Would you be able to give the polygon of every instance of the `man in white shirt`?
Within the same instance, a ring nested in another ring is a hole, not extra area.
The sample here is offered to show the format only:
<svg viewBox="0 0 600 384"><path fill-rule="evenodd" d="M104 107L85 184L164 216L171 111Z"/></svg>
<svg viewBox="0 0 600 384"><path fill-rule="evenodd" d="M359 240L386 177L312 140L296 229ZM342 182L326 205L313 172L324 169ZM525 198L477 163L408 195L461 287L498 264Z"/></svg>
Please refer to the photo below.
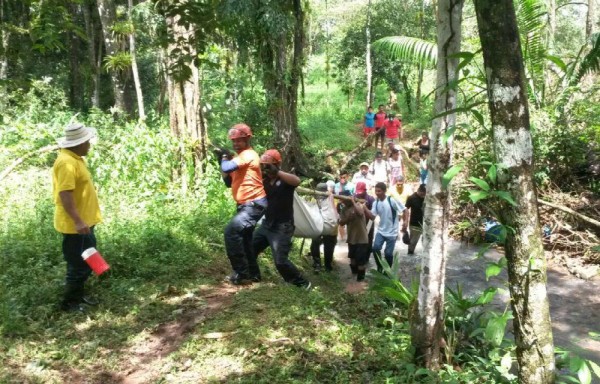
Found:
<svg viewBox="0 0 600 384"><path fill-rule="evenodd" d="M382 152L378 151L375 156L375 160L371 165L369 171L371 175L371 180L375 183L381 182L387 184L390 170L388 162L384 160Z"/></svg>
<svg viewBox="0 0 600 384"><path fill-rule="evenodd" d="M366 162L364 162L360 164L359 168L360 170L353 175L352 182L356 187L357 183L361 181L365 183L367 187L367 189L371 189L372 188L374 184L372 180L371 181L371 176L369 172L369 164Z"/></svg>

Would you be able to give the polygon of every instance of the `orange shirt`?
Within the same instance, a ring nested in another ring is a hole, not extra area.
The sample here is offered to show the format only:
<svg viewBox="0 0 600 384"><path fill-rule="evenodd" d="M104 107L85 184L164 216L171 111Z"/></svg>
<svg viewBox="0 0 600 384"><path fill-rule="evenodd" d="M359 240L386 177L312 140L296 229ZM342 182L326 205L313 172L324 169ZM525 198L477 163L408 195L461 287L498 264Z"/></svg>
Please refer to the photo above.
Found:
<svg viewBox="0 0 600 384"><path fill-rule="evenodd" d="M232 181L231 185L233 197L239 205L262 198L266 196L263 185L262 176L258 154L253 149L249 148L241 152L232 160L238 165L238 169L230 173Z"/></svg>

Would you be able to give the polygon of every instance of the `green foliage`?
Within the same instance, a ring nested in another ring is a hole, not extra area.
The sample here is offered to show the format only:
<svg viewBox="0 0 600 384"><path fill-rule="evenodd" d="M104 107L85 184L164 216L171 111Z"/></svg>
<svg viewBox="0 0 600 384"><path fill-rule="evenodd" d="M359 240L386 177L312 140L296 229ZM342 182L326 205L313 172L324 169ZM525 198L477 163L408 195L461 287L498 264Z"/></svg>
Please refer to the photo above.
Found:
<svg viewBox="0 0 600 384"><path fill-rule="evenodd" d="M432 43L418 38L403 36L391 36L378 39L372 46L381 53L385 53L395 60L402 60L429 66L431 67L435 67L437 60L437 44Z"/></svg>
<svg viewBox="0 0 600 384"><path fill-rule="evenodd" d="M132 63L132 59L131 55L127 52L121 52L123 51L110 55L106 55L104 59L104 68L109 71L124 71L130 68Z"/></svg>
<svg viewBox="0 0 600 384"><path fill-rule="evenodd" d="M600 33L595 33L591 38L591 42L592 46L590 51L582 58L581 63L571 83L578 83L585 75L589 73L600 72Z"/></svg>

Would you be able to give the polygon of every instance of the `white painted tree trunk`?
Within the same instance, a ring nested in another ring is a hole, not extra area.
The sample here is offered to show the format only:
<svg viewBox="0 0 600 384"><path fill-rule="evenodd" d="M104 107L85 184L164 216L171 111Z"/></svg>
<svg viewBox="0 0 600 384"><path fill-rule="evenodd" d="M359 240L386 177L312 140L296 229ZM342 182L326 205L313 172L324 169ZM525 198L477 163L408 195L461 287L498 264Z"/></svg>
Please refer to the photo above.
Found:
<svg viewBox="0 0 600 384"><path fill-rule="evenodd" d="M500 221L509 228L504 251L508 262L509 287L513 312L519 382L523 384L549 384L554 382L555 367L553 339L546 285L546 262L542 244L537 205L537 195L533 177L533 148L531 136L524 70L513 0L474 0L487 80L489 104L493 131L493 146L498 167L498 189L510 192L517 205L513 207L504 201L504 208L500 210Z"/></svg>
<svg viewBox="0 0 600 384"><path fill-rule="evenodd" d="M133 20L132 16L133 4L133 0L128 0L128 17L132 27L132 31L129 35L129 47L131 59L133 76L138 108L139 119L142 123L146 119L143 96L142 90L137 63L135 49L135 33L133 29Z"/></svg>
<svg viewBox="0 0 600 384"><path fill-rule="evenodd" d="M443 145L441 139L445 131L455 123L455 114L451 113L433 120L431 136L431 151L428 161L429 177L424 211L423 246L423 253L418 300L412 309L411 320L412 343L416 351L416 356L427 368L436 369L440 366L440 352L442 343L445 278L445 270L447 254L450 196L449 191L442 188L442 177L450 166L452 159L452 137ZM437 11L437 39L438 55L435 108L434 115L456 108L456 91L446 88L447 84L456 79L458 58L447 58L460 51L463 0L439 0Z"/></svg>

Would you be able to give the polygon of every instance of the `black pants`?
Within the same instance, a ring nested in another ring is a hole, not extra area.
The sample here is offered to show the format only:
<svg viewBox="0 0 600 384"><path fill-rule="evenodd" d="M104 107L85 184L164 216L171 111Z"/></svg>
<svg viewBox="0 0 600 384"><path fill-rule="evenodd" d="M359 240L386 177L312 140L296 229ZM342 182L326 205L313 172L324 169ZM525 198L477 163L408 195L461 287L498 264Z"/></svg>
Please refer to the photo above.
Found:
<svg viewBox="0 0 600 384"><path fill-rule="evenodd" d="M312 239L311 242L310 252L313 260L313 266L317 267L321 265L320 248L322 243L324 247L324 262L325 268L329 270L332 268L332 264L334 252L335 247L337 243L337 235L324 235Z"/></svg>
<svg viewBox="0 0 600 384"><path fill-rule="evenodd" d="M63 234L62 248L64 259L67 265L66 274L66 288L64 298L65 303L80 301L84 294L84 284L91 274L92 270L82 258L82 254L85 249L92 247L96 247L96 240L93 226L89 235L73 234Z"/></svg>
<svg viewBox="0 0 600 384"><path fill-rule="evenodd" d="M301 286L307 283L297 268L289 259L289 253L292 246L292 238L295 227L291 222L271 224L263 223L254 233L252 244L253 249L252 256L249 261L250 276L260 276L260 271L257 262L258 255L270 246L274 263L278 271L286 282Z"/></svg>
<svg viewBox="0 0 600 384"><path fill-rule="evenodd" d="M351 260L351 264L358 266L362 266L368 264L370 254L368 253L369 248L369 244L348 244L348 256Z"/></svg>

